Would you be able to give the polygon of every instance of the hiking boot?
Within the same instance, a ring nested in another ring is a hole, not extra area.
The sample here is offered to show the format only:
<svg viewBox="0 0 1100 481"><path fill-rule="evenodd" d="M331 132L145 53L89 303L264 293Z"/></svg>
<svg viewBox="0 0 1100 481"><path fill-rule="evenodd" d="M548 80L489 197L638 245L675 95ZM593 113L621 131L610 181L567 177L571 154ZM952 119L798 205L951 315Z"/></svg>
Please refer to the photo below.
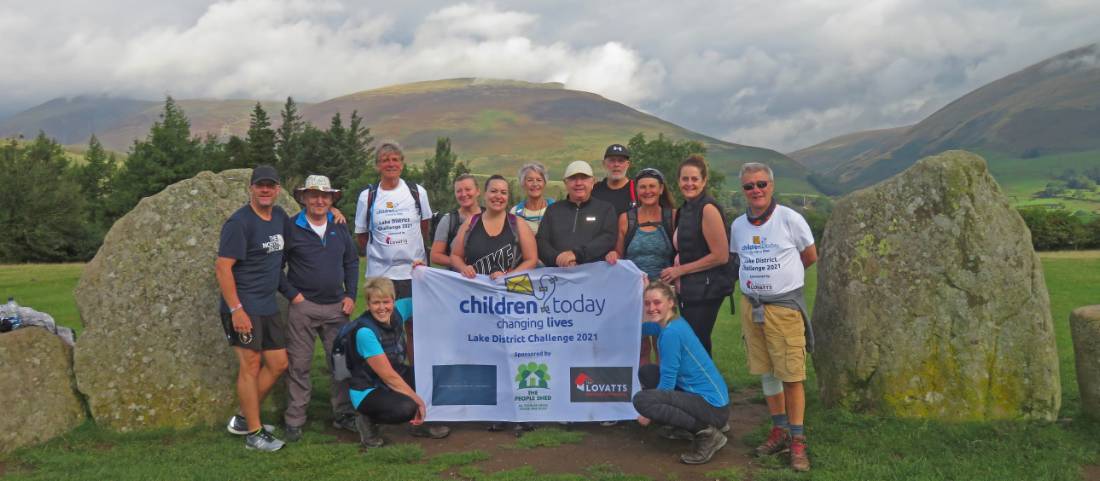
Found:
<svg viewBox="0 0 1100 481"><path fill-rule="evenodd" d="M246 436L246 448L249 449L271 452L281 449L285 443L271 435L268 431L262 429L254 434L250 434Z"/></svg>
<svg viewBox="0 0 1100 481"><path fill-rule="evenodd" d="M795 471L802 472L806 472L810 470L810 464L807 452L806 438L804 435L792 436L790 447L790 454L791 468Z"/></svg>
<svg viewBox="0 0 1100 481"><path fill-rule="evenodd" d="M504 431L509 429L509 423L505 422L492 422L488 428L488 431L493 432L499 432Z"/></svg>
<svg viewBox="0 0 1100 481"><path fill-rule="evenodd" d="M381 426L372 422L368 416L360 414L355 416L353 421L360 436L361 444L364 448L375 448L380 447L384 444L384 440L381 434Z"/></svg>
<svg viewBox="0 0 1100 481"><path fill-rule="evenodd" d="M693 440L695 435L685 429L676 427L669 425L663 425L658 428L657 433L661 438L672 440Z"/></svg>
<svg viewBox="0 0 1100 481"><path fill-rule="evenodd" d="M250 434L246 418L244 416L237 414L230 418L227 425L227 431L232 434L237 435L246 435ZM274 425L264 424L262 426L263 430L269 433L274 433Z"/></svg>
<svg viewBox="0 0 1100 481"><path fill-rule="evenodd" d="M694 435L692 452L683 454L680 458L682 463L689 464L703 464L708 462L716 452L726 445L727 441L726 436L721 433L719 429L713 426L708 426L707 428L699 432Z"/></svg>
<svg viewBox="0 0 1100 481"><path fill-rule="evenodd" d="M346 430L352 432L358 432L356 422L357 414L343 414L345 415L340 415L334 419L332 424L334 428Z"/></svg>
<svg viewBox="0 0 1100 481"><path fill-rule="evenodd" d="M724 434L728 432L731 428L729 422L726 422L720 429L720 431Z"/></svg>
<svg viewBox="0 0 1100 481"><path fill-rule="evenodd" d="M434 439L441 439L447 437L450 433L450 428L443 425L433 425L422 424L410 426L410 434L415 437L426 437Z"/></svg>
<svg viewBox="0 0 1100 481"><path fill-rule="evenodd" d="M302 439L303 433L303 426L293 426L287 425L285 428L285 440L288 442L296 442Z"/></svg>
<svg viewBox="0 0 1100 481"><path fill-rule="evenodd" d="M757 456L766 456L771 455L785 451L789 448L791 437L787 430L777 426L773 426L766 440L754 449Z"/></svg>

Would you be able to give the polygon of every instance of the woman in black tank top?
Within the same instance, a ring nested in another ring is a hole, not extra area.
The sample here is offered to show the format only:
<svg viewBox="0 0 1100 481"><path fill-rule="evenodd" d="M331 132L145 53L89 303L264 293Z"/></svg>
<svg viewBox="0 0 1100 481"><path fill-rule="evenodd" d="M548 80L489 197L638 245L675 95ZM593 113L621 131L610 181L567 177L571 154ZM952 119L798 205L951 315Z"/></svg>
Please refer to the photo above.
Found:
<svg viewBox="0 0 1100 481"><path fill-rule="evenodd" d="M537 261L535 236L525 222L517 222L515 215L508 213L509 185L502 176L494 175L487 180L484 192L485 210L479 215L472 216L464 222L458 233L451 255L452 268L472 279L476 274L489 275L493 280L511 272L535 268Z"/></svg>

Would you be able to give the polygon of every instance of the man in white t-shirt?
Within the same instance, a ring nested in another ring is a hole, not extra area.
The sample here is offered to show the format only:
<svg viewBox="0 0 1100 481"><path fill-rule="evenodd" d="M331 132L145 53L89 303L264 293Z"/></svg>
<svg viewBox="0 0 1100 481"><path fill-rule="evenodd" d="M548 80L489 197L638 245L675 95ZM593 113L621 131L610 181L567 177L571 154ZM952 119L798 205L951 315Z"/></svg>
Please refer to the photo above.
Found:
<svg viewBox="0 0 1100 481"><path fill-rule="evenodd" d="M414 261L427 262L425 233L429 232L429 222L432 215L426 190L417 184L404 181L401 177L404 165L403 151L396 142L389 141L381 144L377 149L376 166L381 176L379 183L363 191L359 196L355 219L355 231L359 248L366 249L367 262L366 277L384 277L393 281L397 299L411 297L411 274Z"/></svg>
<svg viewBox="0 0 1100 481"><path fill-rule="evenodd" d="M742 330L746 341L750 374L762 375L762 383L773 425L767 440L755 449L758 456L771 455L790 448L791 466L796 471L809 471L804 425L805 397L803 382L806 378L805 355L813 347L813 332L807 315L802 290L806 268L816 262L817 254L812 233L805 219L797 212L774 201L774 177L770 167L759 163L746 163L741 170L741 181L744 194L748 202L748 211L733 221L730 234L730 250L740 257L739 277L742 294Z"/></svg>

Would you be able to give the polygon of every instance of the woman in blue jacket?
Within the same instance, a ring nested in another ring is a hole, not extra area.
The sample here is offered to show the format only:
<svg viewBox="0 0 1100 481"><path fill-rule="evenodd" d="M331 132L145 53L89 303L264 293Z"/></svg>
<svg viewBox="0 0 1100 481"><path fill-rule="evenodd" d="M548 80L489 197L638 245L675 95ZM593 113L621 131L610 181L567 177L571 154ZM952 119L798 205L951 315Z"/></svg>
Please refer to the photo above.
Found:
<svg viewBox="0 0 1100 481"><path fill-rule="evenodd" d="M693 449L679 458L686 464L702 464L708 462L714 454L726 444L728 438L721 432L728 420L729 395L726 384L689 324L675 312L675 296L672 286L660 281L653 281L645 288L643 335L657 335L660 365L647 365L639 369L639 376L643 389L634 396L633 404L639 414L638 422L645 427L652 422L692 433Z"/></svg>

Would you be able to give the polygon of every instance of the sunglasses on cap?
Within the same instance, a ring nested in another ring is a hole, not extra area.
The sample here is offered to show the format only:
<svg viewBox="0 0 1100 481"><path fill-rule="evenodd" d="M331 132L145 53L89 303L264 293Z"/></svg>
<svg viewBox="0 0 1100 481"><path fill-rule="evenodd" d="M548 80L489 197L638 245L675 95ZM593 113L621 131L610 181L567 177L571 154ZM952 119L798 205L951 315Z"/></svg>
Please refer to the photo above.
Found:
<svg viewBox="0 0 1100 481"><path fill-rule="evenodd" d="M751 191L754 187L763 190L769 185L768 181L761 180L754 183L751 182L743 184L742 187L745 191Z"/></svg>
<svg viewBox="0 0 1100 481"><path fill-rule="evenodd" d="M662 184L666 183L663 174L658 170L654 168L644 168L637 173L635 177L635 181L642 179L640 178L649 177L656 178Z"/></svg>

